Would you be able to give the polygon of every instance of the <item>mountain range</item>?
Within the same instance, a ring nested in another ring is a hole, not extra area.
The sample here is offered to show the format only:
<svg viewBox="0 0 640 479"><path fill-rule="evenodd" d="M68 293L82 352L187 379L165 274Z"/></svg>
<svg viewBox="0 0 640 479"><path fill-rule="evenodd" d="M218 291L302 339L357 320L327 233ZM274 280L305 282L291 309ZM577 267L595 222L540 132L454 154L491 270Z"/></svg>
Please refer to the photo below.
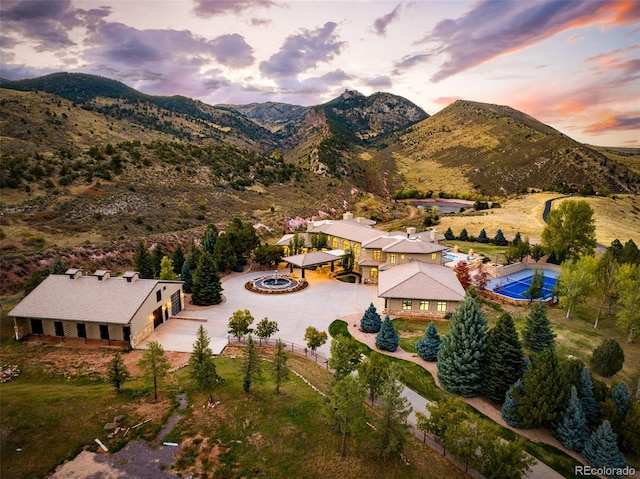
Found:
<svg viewBox="0 0 640 479"><path fill-rule="evenodd" d="M165 97L146 95L115 80L86 74L57 73L34 79L1 82L4 107L20 101L14 96L10 98L9 89L37 94L48 93L72 102L74 107L93 113L108 123L123 122L126 134L114 135L103 132L97 140L76 141L81 131L74 131L75 125L61 124L63 131L53 134L43 127L45 134L39 137L32 131L28 138L18 124L25 121L18 111L3 109L4 130L3 153L54 152L63 146L79 152L102 141L181 141L204 145L223 144L268 155L277 150L287 162L336 179L352 181L357 186L380 193L385 187L439 189L429 178L434 163L445 168L472 191L492 195L509 194L528 188L559 188L570 191L586 187L622 193L639 191L640 180L633 162L622 164L598 149L580 143L527 115L509 107L459 100L432 116L405 98L380 92L367 96L351 90L324 104L309 107L272 102L243 105L210 105L182 96ZM46 110L28 116L35 117L48 115ZM69 112L56 123L63 123ZM383 179L381 169L389 173Z"/></svg>

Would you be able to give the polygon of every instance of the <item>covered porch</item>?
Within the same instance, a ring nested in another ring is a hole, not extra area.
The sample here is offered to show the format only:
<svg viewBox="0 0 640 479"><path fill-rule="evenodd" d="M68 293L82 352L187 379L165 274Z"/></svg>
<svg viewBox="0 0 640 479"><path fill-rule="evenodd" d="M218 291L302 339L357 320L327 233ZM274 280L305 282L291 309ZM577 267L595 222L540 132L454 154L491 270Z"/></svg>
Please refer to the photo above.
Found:
<svg viewBox="0 0 640 479"><path fill-rule="evenodd" d="M295 267L301 269L301 278L305 278L305 269L330 264L330 269L333 273L335 269L335 262L341 260L344 251L340 250L333 250L329 252L321 251L306 253L284 257L282 260L289 264L290 273L293 273L293 268Z"/></svg>

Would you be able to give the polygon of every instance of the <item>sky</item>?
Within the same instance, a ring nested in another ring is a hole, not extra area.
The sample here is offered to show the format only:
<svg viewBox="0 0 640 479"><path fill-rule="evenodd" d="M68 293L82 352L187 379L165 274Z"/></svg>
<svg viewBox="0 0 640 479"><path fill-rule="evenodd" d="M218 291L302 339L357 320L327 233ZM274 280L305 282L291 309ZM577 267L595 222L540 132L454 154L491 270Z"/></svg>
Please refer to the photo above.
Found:
<svg viewBox="0 0 640 479"><path fill-rule="evenodd" d="M239 104L272 101L308 106L326 102L348 89L368 95L380 90L403 96L433 115L457 99L505 105L522 111L581 142L605 146L640 147L640 3L636 0L478 0L472 1L288 0L2 0L0 4L0 77L11 79L31 78L58 71L90 73L118 80L140 91L154 95L184 95L211 104Z"/></svg>

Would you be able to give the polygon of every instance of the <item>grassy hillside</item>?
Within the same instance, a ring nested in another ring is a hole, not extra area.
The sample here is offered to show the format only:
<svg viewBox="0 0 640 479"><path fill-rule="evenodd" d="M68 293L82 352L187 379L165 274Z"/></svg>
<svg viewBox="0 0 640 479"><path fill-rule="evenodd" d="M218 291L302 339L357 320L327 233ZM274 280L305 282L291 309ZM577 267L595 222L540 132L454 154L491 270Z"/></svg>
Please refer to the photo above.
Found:
<svg viewBox="0 0 640 479"><path fill-rule="evenodd" d="M450 169L448 172L456 183L461 185L462 178L466 179L476 191L492 195L501 195L522 191L532 187L562 191L577 191L590 185L597 191L636 193L640 191L640 176L626 166L611 160L603 154L574 141L553 129L522 113L507 107L459 100L431 117L415 125L401 139L402 148L397 149L395 156L403 186L433 189L431 181L434 162Z"/></svg>

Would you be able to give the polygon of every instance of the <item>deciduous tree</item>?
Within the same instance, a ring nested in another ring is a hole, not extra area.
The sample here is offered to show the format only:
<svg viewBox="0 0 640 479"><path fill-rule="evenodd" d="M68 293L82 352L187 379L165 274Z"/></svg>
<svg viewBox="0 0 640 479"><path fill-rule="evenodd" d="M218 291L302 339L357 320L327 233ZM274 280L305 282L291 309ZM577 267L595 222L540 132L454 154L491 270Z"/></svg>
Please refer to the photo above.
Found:
<svg viewBox="0 0 640 479"><path fill-rule="evenodd" d="M166 256L164 256L161 262L159 278L161 280L167 280L176 281L180 278L174 273L172 260Z"/></svg>
<svg viewBox="0 0 640 479"><path fill-rule="evenodd" d="M371 354L358 365L358 377L367 389L371 406L373 406L374 399L380 394L385 381L389 374L389 368L388 363L381 354L372 350Z"/></svg>
<svg viewBox="0 0 640 479"><path fill-rule="evenodd" d="M558 279L558 287L560 302L563 307L567 307L566 319L570 319L571 310L573 306L589 295L595 285L598 262L594 257L589 256L585 256L578 259L565 261L561 266L561 270Z"/></svg>
<svg viewBox="0 0 640 479"><path fill-rule="evenodd" d="M383 383L380 396L376 408L378 414L376 417L375 425L377 449L382 458L387 458L397 456L401 454L409 437L408 425L406 423L407 418L412 410L408 400L402 396L404 385L395 379L399 374L392 365L392 370Z"/></svg>
<svg viewBox="0 0 640 479"><path fill-rule="evenodd" d="M279 331L277 321L272 321L265 317L260 321L258 323L255 330L255 334L260 338L260 344L262 339L268 339L277 332Z"/></svg>
<svg viewBox="0 0 640 479"><path fill-rule="evenodd" d="M354 376L349 375L333 383L327 394L324 412L325 417L327 418L332 429L338 431L342 438L340 452L343 458L346 454L346 446L348 437L356 434L364 428L366 419L364 405L364 401L366 394L364 387Z"/></svg>
<svg viewBox="0 0 640 479"><path fill-rule="evenodd" d="M466 289L470 286L471 282L471 276L468 263L465 261L457 261L454 267L454 271L457 277L464 289Z"/></svg>
<svg viewBox="0 0 640 479"><path fill-rule="evenodd" d="M306 328L304 338L307 344L308 348L315 352L318 348L325 344L328 338L326 331L319 331L314 327L310 326Z"/></svg>
<svg viewBox="0 0 640 479"><path fill-rule="evenodd" d="M557 260L561 263L568 259L576 259L584 255L593 255L593 251L596 245L594 212L590 205L584 200L565 200L559 204L557 208L552 209L547 216L547 223L541 235L543 245L549 251L553 251Z"/></svg>
<svg viewBox="0 0 640 479"><path fill-rule="evenodd" d="M640 329L640 265L625 263L620 268L617 278L617 293L619 297L619 302L622 307L619 311L617 317L617 322L618 326L629 333L627 341L632 343L635 332Z"/></svg>
<svg viewBox="0 0 640 479"><path fill-rule="evenodd" d="M253 330L249 327L253 323L254 319L249 310L245 309L246 310L236 310L229 319L228 326L228 332L238 339L250 333Z"/></svg>
<svg viewBox="0 0 640 479"><path fill-rule="evenodd" d="M361 360L361 354L360 344L356 340L349 336L338 335L332 340L330 349L331 353L328 364L329 367L334 370L334 374L335 380L338 380L354 371L357 367Z"/></svg>

